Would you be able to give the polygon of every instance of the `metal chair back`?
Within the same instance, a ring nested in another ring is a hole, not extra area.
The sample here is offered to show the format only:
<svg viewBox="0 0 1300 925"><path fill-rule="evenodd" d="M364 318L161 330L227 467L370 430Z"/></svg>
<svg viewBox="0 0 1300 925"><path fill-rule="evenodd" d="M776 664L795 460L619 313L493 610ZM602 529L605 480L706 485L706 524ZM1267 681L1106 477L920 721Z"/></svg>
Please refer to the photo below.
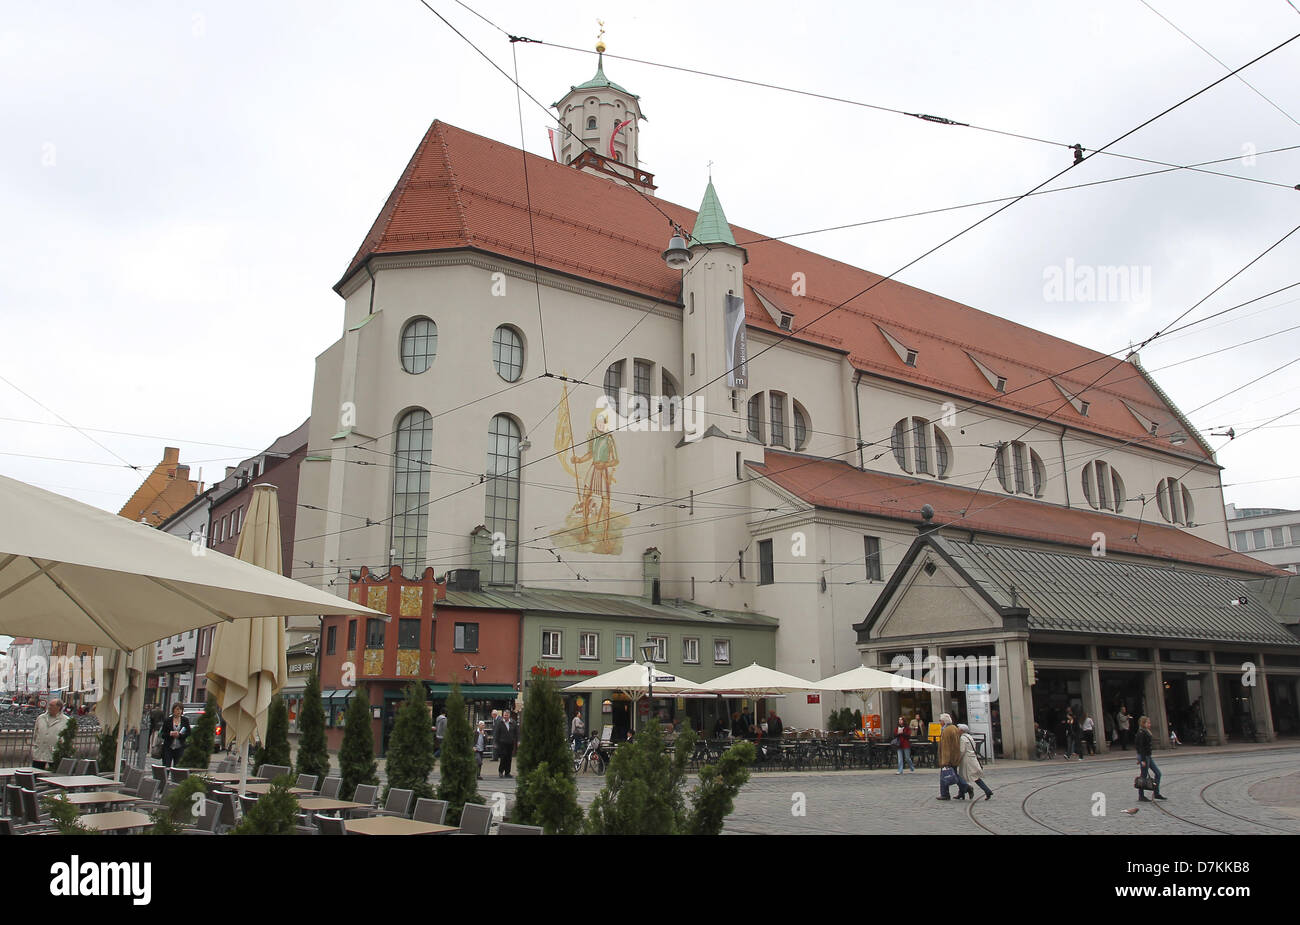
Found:
<svg viewBox="0 0 1300 925"><path fill-rule="evenodd" d="M488 806L476 804L464 804L459 828L460 832L465 834L488 835L492 818L492 809Z"/></svg>
<svg viewBox="0 0 1300 925"><path fill-rule="evenodd" d="M498 835L543 835L543 828L539 826L508 823L501 823L498 828Z"/></svg>
<svg viewBox="0 0 1300 925"><path fill-rule="evenodd" d="M300 774L298 776L296 786L303 789L315 791L317 787L318 778L316 775Z"/></svg>
<svg viewBox="0 0 1300 925"><path fill-rule="evenodd" d="M362 784L357 786L355 793L352 798L353 802L360 803L371 807L374 805L378 789L377 785Z"/></svg>
<svg viewBox="0 0 1300 925"><path fill-rule="evenodd" d="M448 801L423 798L416 801L413 817L415 821L425 822L440 825L444 824L448 808Z"/></svg>
<svg viewBox="0 0 1300 925"><path fill-rule="evenodd" d="M343 779L335 777L326 777L322 783L319 794L322 798L337 799Z"/></svg>
<svg viewBox="0 0 1300 925"><path fill-rule="evenodd" d="M56 769L56 773L61 776L68 776L74 774L77 763L76 759L70 758L65 758L60 760Z"/></svg>
<svg viewBox="0 0 1300 925"><path fill-rule="evenodd" d="M389 790L388 796L383 808L384 814L405 817L409 815L414 791L407 789L400 789L394 788Z"/></svg>
<svg viewBox="0 0 1300 925"><path fill-rule="evenodd" d="M346 826L342 817L335 817L319 814L315 814L314 819L322 835L347 835Z"/></svg>

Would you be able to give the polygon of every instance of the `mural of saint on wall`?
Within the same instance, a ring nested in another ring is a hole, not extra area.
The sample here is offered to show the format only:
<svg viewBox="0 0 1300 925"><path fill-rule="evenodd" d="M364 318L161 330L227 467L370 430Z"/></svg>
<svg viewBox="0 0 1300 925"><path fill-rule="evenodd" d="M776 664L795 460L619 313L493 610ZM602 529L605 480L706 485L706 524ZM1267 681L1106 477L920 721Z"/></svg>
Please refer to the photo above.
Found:
<svg viewBox="0 0 1300 925"><path fill-rule="evenodd" d="M558 411L555 447L561 466L574 478L576 500L566 517L564 530L550 533L554 547L599 554L617 555L622 553L622 533L627 524L627 515L615 512L612 501L612 488L619 459L611 415L601 410L593 411L586 442L576 442L573 435L567 383L562 383L563 394Z"/></svg>

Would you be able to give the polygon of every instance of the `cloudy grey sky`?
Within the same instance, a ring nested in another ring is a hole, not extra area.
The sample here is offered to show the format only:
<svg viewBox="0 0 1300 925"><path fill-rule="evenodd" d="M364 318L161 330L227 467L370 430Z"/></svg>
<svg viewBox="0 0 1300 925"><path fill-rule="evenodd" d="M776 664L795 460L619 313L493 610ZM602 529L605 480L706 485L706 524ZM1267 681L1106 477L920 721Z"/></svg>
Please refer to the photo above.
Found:
<svg viewBox="0 0 1300 925"><path fill-rule="evenodd" d="M436 118L515 145L520 141L514 88L418 1L228 3L59 3L11 6L0 29L1 192L0 303L7 329L0 384L0 472L115 511L141 479L115 456L148 468L170 443L210 482L226 465L261 449L307 417L315 356L339 336L342 302L331 290L429 123ZM1020 2L804 3L684 4L546 3L469 2L508 32L589 49L604 17L610 53L735 75L1087 147L1100 146L1227 72L1139 0L1059 4ZM646 115L641 154L664 199L697 205L709 163L730 220L776 236L1025 192L1071 162L1066 149L610 59L606 74L641 96ZM1108 352L1145 339L1278 239L1297 222L1300 191L1185 171L1028 199L900 275L901 280ZM1245 154L1300 144L1300 39L1243 74L1276 108L1234 78L1119 144L1115 151L1180 164L1235 157L1215 170L1289 186L1300 183L1300 151L1246 158ZM1234 68L1300 32L1300 13L1286 0L1248 0L1235 4L1149 0L1192 38ZM1226 499L1244 505L1300 507L1300 413L1224 448ZM881 273L891 272L991 209L984 207L798 238L796 243ZM1298 330L1156 374L1177 403L1188 411L1300 354ZM1300 287L1142 351L1150 370L1297 324ZM1300 363L1190 416L1198 426L1244 429L1300 404ZM1044 298L1045 273L1070 265L1136 267L1140 299L1060 302ZM594 56L540 45L516 46L521 83L546 104L594 73ZM1300 232L1191 316L1200 316L1300 280ZM512 49L502 34L452 0L428 1L509 71ZM1098 155L1056 182L1076 184L1155 168ZM545 114L524 100L526 147L547 155ZM112 453L65 426L45 407L92 433Z"/></svg>

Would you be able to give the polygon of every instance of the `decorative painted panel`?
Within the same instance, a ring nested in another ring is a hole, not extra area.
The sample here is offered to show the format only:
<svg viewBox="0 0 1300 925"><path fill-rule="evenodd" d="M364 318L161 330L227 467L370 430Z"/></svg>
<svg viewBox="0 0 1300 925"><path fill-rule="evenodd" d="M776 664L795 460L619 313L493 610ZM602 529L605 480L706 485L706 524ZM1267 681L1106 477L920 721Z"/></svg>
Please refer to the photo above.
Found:
<svg viewBox="0 0 1300 925"><path fill-rule="evenodd" d="M410 585L401 587L400 602L400 616L420 616L422 611L423 587L418 585Z"/></svg>
<svg viewBox="0 0 1300 925"><path fill-rule="evenodd" d="M364 659L363 674L369 676L376 676L381 674L383 669L384 650L367 648L364 652Z"/></svg>
<svg viewBox="0 0 1300 925"><path fill-rule="evenodd" d="M387 598L388 588L385 586L372 586L368 588L368 595L367 606L375 610L382 612L387 612Z"/></svg>
<svg viewBox="0 0 1300 925"><path fill-rule="evenodd" d="M404 677L418 677L420 673L420 650L399 650L397 654L396 675Z"/></svg>

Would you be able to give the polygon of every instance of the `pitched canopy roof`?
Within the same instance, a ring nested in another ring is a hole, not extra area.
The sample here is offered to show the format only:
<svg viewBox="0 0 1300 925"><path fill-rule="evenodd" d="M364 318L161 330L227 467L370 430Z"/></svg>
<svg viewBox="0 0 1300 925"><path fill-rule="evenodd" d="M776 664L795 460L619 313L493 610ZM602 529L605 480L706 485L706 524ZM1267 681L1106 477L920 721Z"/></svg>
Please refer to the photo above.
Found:
<svg viewBox="0 0 1300 925"><path fill-rule="evenodd" d="M968 542L931 534L918 538L864 622L855 626L860 634L867 632L884 610L917 554L927 546L933 549L994 607L1003 613L1026 607L1030 631L1078 633L1096 637L1121 637L1300 647L1300 641L1279 624L1267 608L1244 592L1253 584L1244 578L1141 563L1126 558L1093 556L1022 548L994 542Z"/></svg>
<svg viewBox="0 0 1300 925"><path fill-rule="evenodd" d="M1268 576L1281 574L1276 567L1217 545L1195 535L1173 527L1094 511L1072 508L1005 495L999 488L977 494L969 488L947 483L860 470L841 460L816 460L768 450L763 464L748 463L752 470L810 505L922 524L921 507L928 502L935 510L935 522L979 533L1023 538L1091 549L1095 532L1105 533L1107 552L1130 554Z"/></svg>
<svg viewBox="0 0 1300 925"><path fill-rule="evenodd" d="M1034 416L1054 412L1055 420L1083 430L1205 458L1208 449L1193 438L1175 451L1166 438L1183 427L1173 409L1138 367L1005 319L875 274L727 223L718 206L716 234L747 249L746 284L793 318L796 339L847 354L856 369ZM674 224L695 228L698 214L682 206L646 195L619 182L592 175L435 120L428 129L335 290L373 256L472 248L523 262L534 260L523 171L526 160L538 266L680 305L681 273L667 267L660 255ZM748 326L789 337L755 298L746 298ZM1091 403L1086 416L1066 404L1061 390ZM906 364L888 338L917 353L914 367ZM806 293L791 295L791 280L806 279ZM996 377L1005 377L1005 394L996 389ZM975 361L996 374L992 383ZM813 319L847 302L814 324ZM1154 422L1161 437L1149 435Z"/></svg>

